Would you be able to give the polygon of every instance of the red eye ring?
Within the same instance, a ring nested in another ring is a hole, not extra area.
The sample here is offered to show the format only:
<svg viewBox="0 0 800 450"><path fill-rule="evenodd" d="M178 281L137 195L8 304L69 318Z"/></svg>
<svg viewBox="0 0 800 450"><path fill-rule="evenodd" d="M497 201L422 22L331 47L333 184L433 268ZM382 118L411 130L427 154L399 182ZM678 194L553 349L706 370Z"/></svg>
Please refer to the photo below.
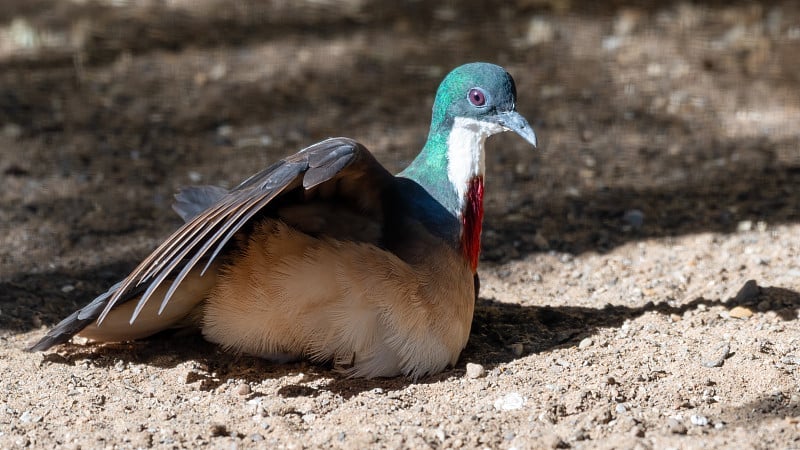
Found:
<svg viewBox="0 0 800 450"><path fill-rule="evenodd" d="M477 107L485 106L486 102L486 96L484 92L478 88L472 88L468 93L468 98L471 104Z"/></svg>

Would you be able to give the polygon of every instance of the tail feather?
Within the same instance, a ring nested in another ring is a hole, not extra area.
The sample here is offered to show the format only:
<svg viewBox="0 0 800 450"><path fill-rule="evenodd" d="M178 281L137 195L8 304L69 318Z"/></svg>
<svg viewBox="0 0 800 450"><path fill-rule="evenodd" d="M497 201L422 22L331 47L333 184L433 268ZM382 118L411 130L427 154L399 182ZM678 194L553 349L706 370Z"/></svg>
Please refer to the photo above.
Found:
<svg viewBox="0 0 800 450"><path fill-rule="evenodd" d="M32 351L44 351L56 345L61 344L66 342L96 319L102 311L109 299L121 284L119 281L107 291L97 297L86 306L74 312L56 325L38 342L27 350ZM122 302L127 302L137 297L139 293L134 291L126 298Z"/></svg>
<svg viewBox="0 0 800 450"><path fill-rule="evenodd" d="M76 311L54 327L37 343L27 350L32 351L43 351L67 341L76 335L100 342L116 342L132 340L146 337L169 328L184 325L186 319L192 317L192 313L207 297L216 284L217 265L203 275L199 274L199 269L193 270L182 282L164 311L158 312L159 302L150 302L141 312L138 318L131 323L132 313L145 286L132 292L128 297L117 303L99 327L95 322L121 283L117 283L106 292L96 298L88 305ZM169 283L155 291L154 297L164 296Z"/></svg>

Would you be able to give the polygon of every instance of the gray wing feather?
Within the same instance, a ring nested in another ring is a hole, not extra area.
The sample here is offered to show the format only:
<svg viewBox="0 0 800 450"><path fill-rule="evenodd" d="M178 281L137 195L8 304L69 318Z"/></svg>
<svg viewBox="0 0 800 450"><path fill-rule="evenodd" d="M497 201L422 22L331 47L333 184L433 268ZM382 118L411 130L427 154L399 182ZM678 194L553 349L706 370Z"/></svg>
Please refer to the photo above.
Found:
<svg viewBox="0 0 800 450"><path fill-rule="evenodd" d="M216 202L189 220L154 251L123 281L105 305L97 320L99 326L108 313L127 292L148 281L152 280L139 301L131 320L133 322L152 294L168 277L175 276L170 289L162 301L160 310L165 307L178 284L200 260L208 259L206 266L217 257L221 250L236 232L261 209L284 191L301 185L309 187L314 186L334 177L354 161L365 149L355 141L344 138L332 138L311 146L274 164L263 171L251 177L229 192L220 197ZM216 245L213 254L207 254Z"/></svg>
<svg viewBox="0 0 800 450"><path fill-rule="evenodd" d="M74 335L97 318L115 291L122 285L121 281L112 286L109 290L100 295L87 305L71 314L56 325L38 342L27 350L31 351L43 351L48 349L53 346L66 342ZM125 300L133 299L138 293L135 291L131 291Z"/></svg>
<svg viewBox="0 0 800 450"><path fill-rule="evenodd" d="M179 192L175 195L175 201L172 206L173 210L186 222L195 217L212 205L217 202L229 192L225 188L208 185L206 186L194 186L181 188Z"/></svg>

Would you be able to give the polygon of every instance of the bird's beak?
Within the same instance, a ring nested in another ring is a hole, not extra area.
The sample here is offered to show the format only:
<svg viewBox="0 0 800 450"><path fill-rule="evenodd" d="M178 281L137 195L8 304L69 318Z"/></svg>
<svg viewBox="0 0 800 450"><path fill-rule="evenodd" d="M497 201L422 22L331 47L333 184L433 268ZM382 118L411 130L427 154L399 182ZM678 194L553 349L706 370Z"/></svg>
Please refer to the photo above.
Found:
<svg viewBox="0 0 800 450"><path fill-rule="evenodd" d="M535 147L537 147L537 138L531 126L523 116L517 112L512 110L513 111L501 112L495 116L497 123L504 127L506 129L515 132Z"/></svg>

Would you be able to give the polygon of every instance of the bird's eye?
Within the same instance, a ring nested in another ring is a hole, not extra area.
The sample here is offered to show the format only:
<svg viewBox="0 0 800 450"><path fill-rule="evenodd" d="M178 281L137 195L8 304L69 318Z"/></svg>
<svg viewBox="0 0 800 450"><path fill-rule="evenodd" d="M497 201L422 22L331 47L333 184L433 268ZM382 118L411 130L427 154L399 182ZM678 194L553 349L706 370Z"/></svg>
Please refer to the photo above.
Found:
<svg viewBox="0 0 800 450"><path fill-rule="evenodd" d="M471 104L477 107L485 106L486 102L486 95L481 89L477 88L471 88L468 94L468 98Z"/></svg>

